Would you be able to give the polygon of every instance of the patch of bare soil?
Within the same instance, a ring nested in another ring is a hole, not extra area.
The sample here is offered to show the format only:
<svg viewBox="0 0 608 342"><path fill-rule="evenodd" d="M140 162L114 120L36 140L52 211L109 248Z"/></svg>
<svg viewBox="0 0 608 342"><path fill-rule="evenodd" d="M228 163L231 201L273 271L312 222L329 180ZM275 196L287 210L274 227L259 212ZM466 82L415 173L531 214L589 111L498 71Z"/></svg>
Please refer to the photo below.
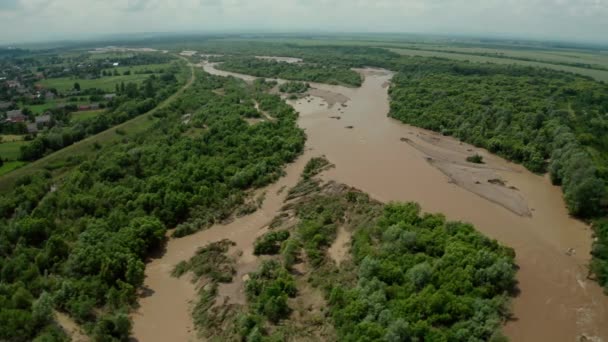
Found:
<svg viewBox="0 0 608 342"><path fill-rule="evenodd" d="M487 158L485 164L475 164L466 161L467 156L472 155L472 150L464 147L454 140L445 139L439 136L424 134L418 134L418 138L425 144L415 142L407 138L402 138L401 141L405 142L425 155L427 162L434 166L449 178L451 182L509 210L521 216L530 217L532 213L524 196L513 186L508 187L505 182L496 171L511 171L500 165L496 165L491 158Z"/></svg>
<svg viewBox="0 0 608 342"><path fill-rule="evenodd" d="M71 318L69 316L55 310L55 319L57 323L65 332L70 338L72 342L87 342L91 339L85 334L77 323Z"/></svg>
<svg viewBox="0 0 608 342"><path fill-rule="evenodd" d="M338 227L336 239L328 250L328 254L339 266L348 256L349 248L352 232L348 231L344 226Z"/></svg>

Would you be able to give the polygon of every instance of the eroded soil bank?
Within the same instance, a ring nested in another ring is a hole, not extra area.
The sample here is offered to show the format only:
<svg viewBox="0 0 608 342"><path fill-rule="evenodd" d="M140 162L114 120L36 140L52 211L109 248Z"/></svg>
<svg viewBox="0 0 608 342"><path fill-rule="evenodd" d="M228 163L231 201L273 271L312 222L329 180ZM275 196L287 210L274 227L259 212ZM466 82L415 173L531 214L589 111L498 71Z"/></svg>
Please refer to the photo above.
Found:
<svg viewBox="0 0 608 342"><path fill-rule="evenodd" d="M185 238L169 241L165 255L147 265L145 282L149 295L140 300L140 308L134 315L134 335L139 341L193 340L195 335L190 316L190 302L195 300L195 286L186 279L175 279L170 276L171 268L180 261L190 258L198 247L225 238L233 239L243 251L241 264L244 269L256 260L251 255L251 243L264 229L281 205L284 194L276 194L282 187L294 185L304 165L311 155L326 155L336 167L324 173L323 177L361 189L380 201L416 201L427 211L444 213L448 219L470 221L484 234L514 248L517 254L520 295L513 300L513 320L506 324L505 333L514 341L576 341L584 337L598 341L608 339L607 313L608 299L596 283L587 279L587 264L590 258L591 232L588 226L569 217L559 188L552 186L546 177L539 176L484 151L438 134L402 124L385 116L389 110L387 88L392 76L387 70L360 70L366 78L362 87L357 89L311 83L314 96L291 102L300 113L299 125L307 131L309 151L286 169L288 175L266 189L266 200L259 211L225 226L218 226ZM463 160L474 152L484 156L485 165L473 165ZM217 70L207 63L204 70L215 74L240 76ZM239 296L237 286L227 292ZM334 105L328 105L328 95L335 99Z"/></svg>

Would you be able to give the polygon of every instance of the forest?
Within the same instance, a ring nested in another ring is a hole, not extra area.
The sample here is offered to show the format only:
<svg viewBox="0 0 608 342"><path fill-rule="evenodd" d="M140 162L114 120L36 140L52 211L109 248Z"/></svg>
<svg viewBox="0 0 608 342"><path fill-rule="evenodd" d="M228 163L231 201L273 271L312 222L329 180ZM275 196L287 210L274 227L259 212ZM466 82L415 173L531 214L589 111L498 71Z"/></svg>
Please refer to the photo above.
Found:
<svg viewBox="0 0 608 342"><path fill-rule="evenodd" d="M253 57L223 57L218 60L223 62L217 68L227 71L252 75L257 77L276 78L291 80L305 81L357 87L361 85L362 81L361 76L356 72L347 68L339 66L329 66L325 64L309 63L304 64L280 62L269 60L264 60Z"/></svg>
<svg viewBox="0 0 608 342"><path fill-rule="evenodd" d="M61 175L62 179L53 179L47 171L21 178L12 192L0 198L0 340L17 341L60 341L68 339L53 320L53 311L67 312L96 341L129 340L130 322L127 314L137 298L136 292L143 282L145 257L153 250L162 247L167 229L177 227L174 235L185 235L227 218L248 199L247 189L263 186L282 175L282 166L301 154L306 136L295 124L297 113L276 96L264 94L240 81L199 73L196 82L171 105L154 113L158 121L151 129L134 136L126 136L118 143L103 146L75 164L73 169ZM248 113L255 112L253 99L276 120L249 125L244 119ZM213 93L222 88L224 95Z"/></svg>

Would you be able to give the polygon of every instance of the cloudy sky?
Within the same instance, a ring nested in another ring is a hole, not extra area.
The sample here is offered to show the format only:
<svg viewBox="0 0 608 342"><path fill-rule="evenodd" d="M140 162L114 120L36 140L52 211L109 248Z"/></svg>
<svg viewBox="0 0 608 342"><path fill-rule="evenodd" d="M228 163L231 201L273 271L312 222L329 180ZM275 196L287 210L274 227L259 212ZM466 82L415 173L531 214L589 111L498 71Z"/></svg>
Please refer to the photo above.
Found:
<svg viewBox="0 0 608 342"><path fill-rule="evenodd" d="M493 35L608 43L608 0L0 0L0 42L42 41L52 39L77 38L122 33L200 31L205 32L231 31L246 32L401 32L455 34Z"/></svg>

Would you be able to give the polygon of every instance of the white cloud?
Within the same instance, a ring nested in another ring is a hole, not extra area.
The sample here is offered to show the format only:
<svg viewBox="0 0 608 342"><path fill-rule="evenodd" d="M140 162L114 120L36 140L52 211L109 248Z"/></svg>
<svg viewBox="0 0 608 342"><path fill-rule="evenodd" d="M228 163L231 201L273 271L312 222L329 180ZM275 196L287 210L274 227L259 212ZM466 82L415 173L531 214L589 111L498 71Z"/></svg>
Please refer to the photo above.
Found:
<svg viewBox="0 0 608 342"><path fill-rule="evenodd" d="M0 0L0 41L42 40L52 37L79 37L87 35L139 32L205 31L303 31L410 32L484 34L507 34L521 37L565 39L608 42L608 0L374 0L148 0Z"/></svg>

